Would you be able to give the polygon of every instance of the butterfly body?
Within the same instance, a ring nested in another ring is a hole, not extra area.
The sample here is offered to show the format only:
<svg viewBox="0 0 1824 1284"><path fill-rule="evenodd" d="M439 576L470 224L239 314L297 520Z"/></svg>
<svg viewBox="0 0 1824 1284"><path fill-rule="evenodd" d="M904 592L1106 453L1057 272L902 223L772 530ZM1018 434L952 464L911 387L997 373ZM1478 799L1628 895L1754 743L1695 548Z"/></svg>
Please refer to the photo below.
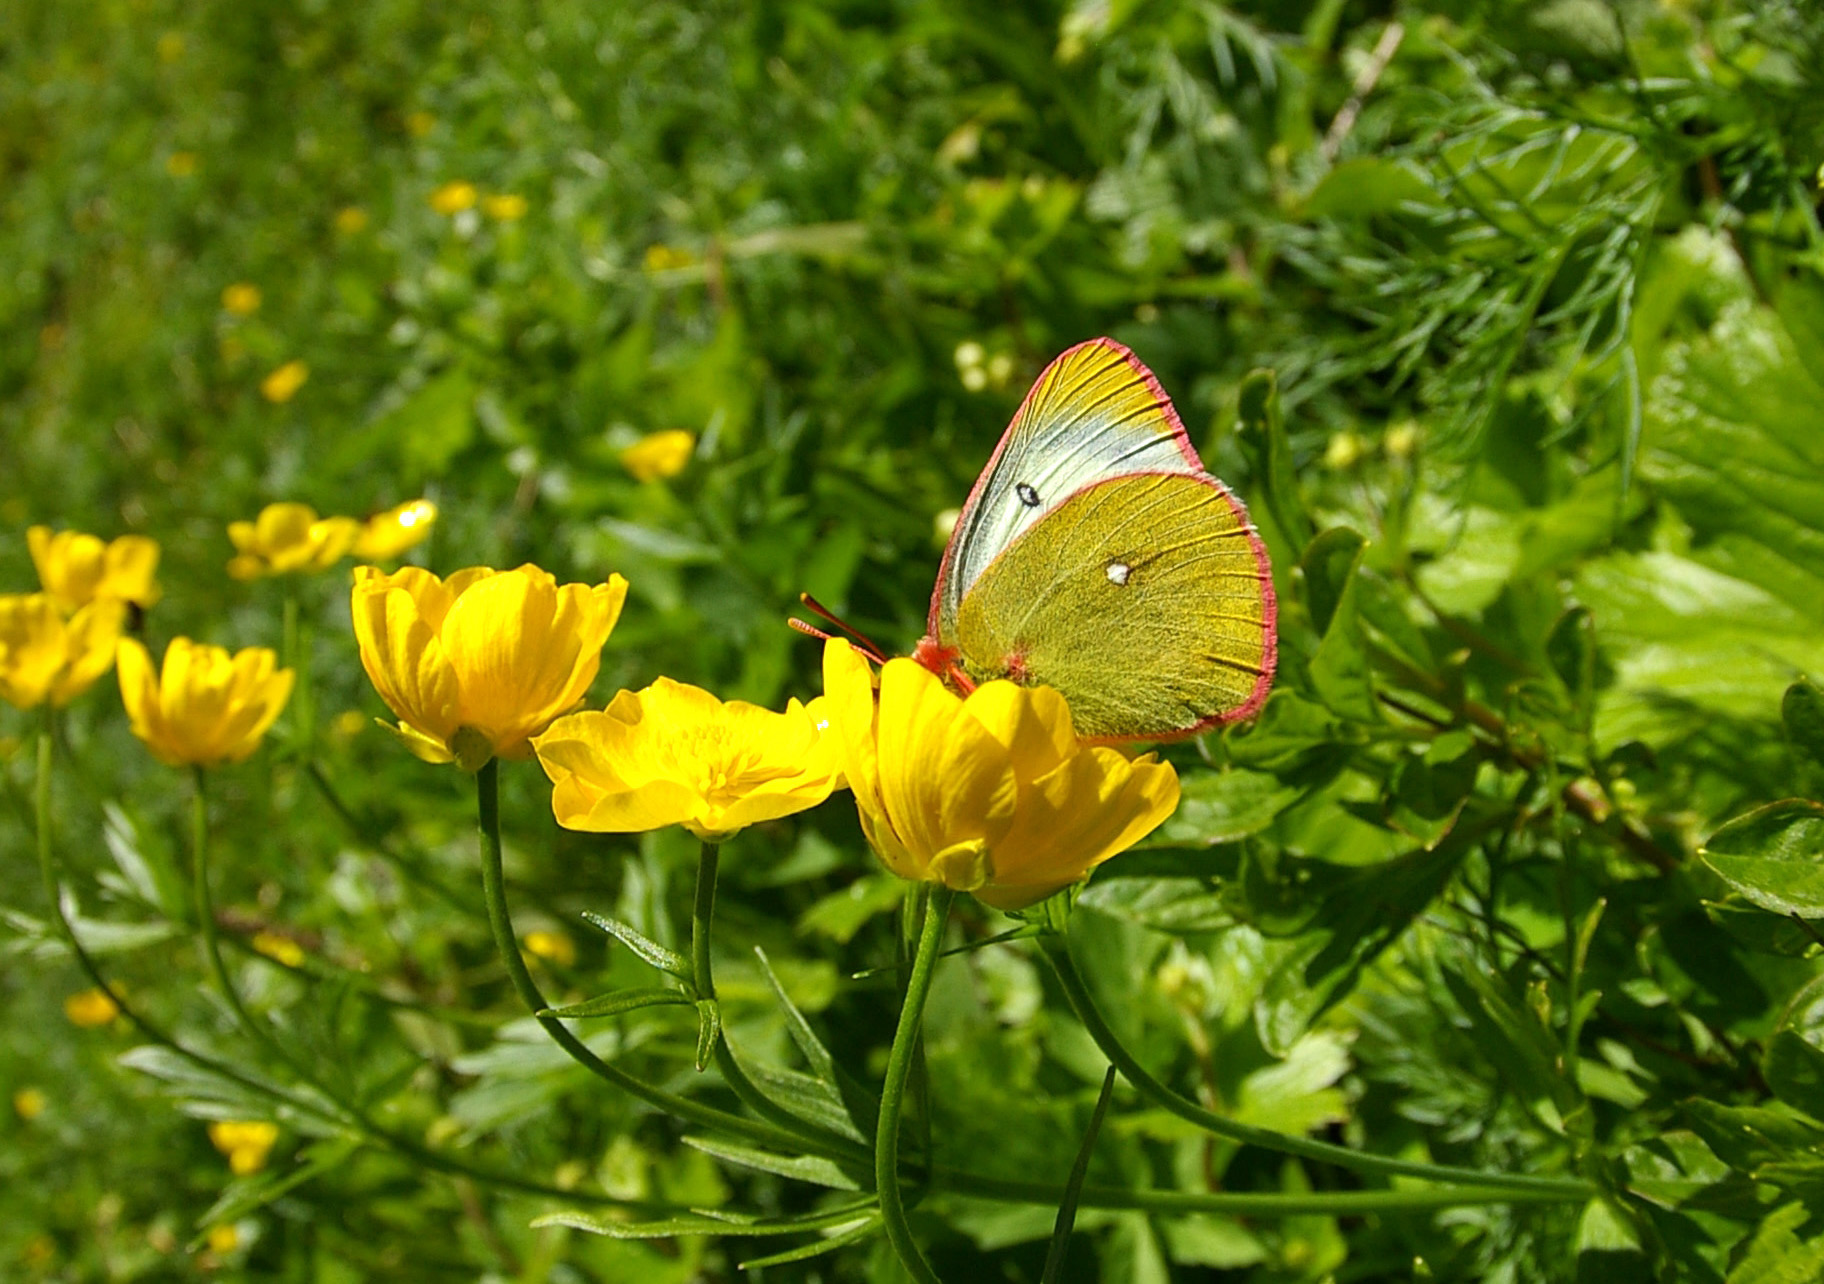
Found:
<svg viewBox="0 0 1824 1284"><path fill-rule="evenodd" d="M1264 702L1276 661L1276 606L1266 552L1238 500L1202 465L1159 382L1124 346L1099 338L1066 351L1041 374L998 446L959 516L934 591L927 634L913 655L963 689L997 678L1055 687L1070 701L1078 732L1087 740L1168 740L1252 715Z"/></svg>

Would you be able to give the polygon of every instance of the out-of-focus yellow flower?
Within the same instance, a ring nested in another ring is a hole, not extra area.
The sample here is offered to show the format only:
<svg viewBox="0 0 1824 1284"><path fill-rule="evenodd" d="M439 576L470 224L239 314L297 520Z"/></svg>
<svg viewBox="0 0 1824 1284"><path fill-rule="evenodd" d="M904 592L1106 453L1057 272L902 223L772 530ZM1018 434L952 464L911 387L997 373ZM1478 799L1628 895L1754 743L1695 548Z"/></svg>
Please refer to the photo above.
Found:
<svg viewBox="0 0 1824 1284"><path fill-rule="evenodd" d="M370 724L370 719L368 715L358 710L345 710L335 716L331 723L332 734L339 740L351 740L367 729Z"/></svg>
<svg viewBox="0 0 1824 1284"><path fill-rule="evenodd" d="M890 660L882 670L877 704L868 663L839 638L825 644L824 684L865 833L887 867L903 878L943 883L1003 910L1029 905L1083 877L1100 862L1124 850L1164 821L1178 805L1179 787L1173 768L1147 755L1131 762L1116 749L1078 744L1065 700L1049 688L988 681L961 699L924 667L909 659Z"/></svg>
<svg viewBox="0 0 1824 1284"><path fill-rule="evenodd" d="M261 394L273 404L283 404L291 400L309 378L309 366L301 360L291 360L271 371L260 383Z"/></svg>
<svg viewBox="0 0 1824 1284"><path fill-rule="evenodd" d="M436 125L436 118L432 112L420 109L407 114L405 122L408 133L414 138L422 138L428 135Z"/></svg>
<svg viewBox="0 0 1824 1284"><path fill-rule="evenodd" d="M178 151L170 154L166 161L167 172L171 177L182 178L193 176L199 168L199 158L196 153L188 151Z"/></svg>
<svg viewBox="0 0 1824 1284"><path fill-rule="evenodd" d="M250 756L288 701L295 675L291 669L278 669L276 654L268 648L248 648L232 655L225 649L178 637L166 649L162 673L155 671L145 647L130 637L120 641L117 659L122 695L132 730L161 762L174 766L206 766L224 762L239 762Z"/></svg>
<svg viewBox="0 0 1824 1284"><path fill-rule="evenodd" d="M473 208L478 200L478 190L474 184L466 181L453 181L441 185L430 194L428 201L433 210L442 215L451 216Z"/></svg>
<svg viewBox="0 0 1824 1284"><path fill-rule="evenodd" d="M365 229L370 218L366 210L357 206L345 206L337 212L334 223L335 229L340 235L353 236Z"/></svg>
<svg viewBox="0 0 1824 1284"><path fill-rule="evenodd" d="M107 993L98 988L93 988L68 996L64 1002L64 1009L67 1019L74 1025L84 1028L100 1027L111 1022L119 1015L119 1007Z"/></svg>
<svg viewBox="0 0 1824 1284"><path fill-rule="evenodd" d="M185 51L186 43L184 36L177 31L167 31L160 35L156 44L157 56L161 62L172 63L180 60Z"/></svg>
<svg viewBox="0 0 1824 1284"><path fill-rule="evenodd" d="M34 526L27 530L28 548L45 592L53 596L64 610L74 610L98 598L123 600L148 608L159 600L162 592L154 579L161 551L157 542L145 536L127 535L105 542L95 536L73 531L53 532L46 526Z"/></svg>
<svg viewBox="0 0 1824 1284"><path fill-rule="evenodd" d="M521 941L526 951L536 957L554 962L565 967L573 966L576 959L575 946L568 936L559 932L541 929L527 932Z"/></svg>
<svg viewBox="0 0 1824 1284"><path fill-rule="evenodd" d="M224 1255L234 1252L240 1245L240 1234L237 1226L232 1223L220 1223L210 1227L206 1233L206 1241L210 1251L218 1255Z"/></svg>
<svg viewBox="0 0 1824 1284"><path fill-rule="evenodd" d="M273 932L261 931L252 936L250 943L255 951L287 967L297 968L304 962L306 954L303 948L291 938Z"/></svg>
<svg viewBox="0 0 1824 1284"><path fill-rule="evenodd" d="M648 247L643 257L644 269L652 272L673 270L693 265L698 260L690 251L656 243Z"/></svg>
<svg viewBox="0 0 1824 1284"><path fill-rule="evenodd" d="M517 221L527 214L529 207L526 197L516 194L501 193L490 195L483 200L482 205L483 212L489 217L498 221L507 222Z"/></svg>
<svg viewBox="0 0 1824 1284"><path fill-rule="evenodd" d="M34 1086L19 1088L12 1096L12 1103L15 1113L21 1120L29 1122L39 1117L48 1105L48 1098L42 1090Z"/></svg>
<svg viewBox="0 0 1824 1284"><path fill-rule="evenodd" d="M267 505L253 522L239 521L229 524L228 533L238 553L228 564L228 571L234 578L245 580L302 571L319 571L332 565L350 552L363 530L361 522L345 517L319 518L314 509L301 503L283 502Z"/></svg>
<svg viewBox="0 0 1824 1284"><path fill-rule="evenodd" d="M66 621L53 598L47 594L0 596L0 698L22 709L35 707L47 700L61 708L89 687L112 666L115 647L125 620L126 604L114 599L97 599L79 609Z"/></svg>
<svg viewBox="0 0 1824 1284"><path fill-rule="evenodd" d="M584 712L561 718L533 743L541 764L554 783L552 806L560 826L595 832L638 832L679 824L705 841L721 841L748 825L802 811L823 801L842 782L838 748L820 700L808 708L793 700L782 714L737 700L726 704L704 690L662 678L641 692L620 692L603 712Z"/></svg>
<svg viewBox="0 0 1824 1284"><path fill-rule="evenodd" d="M247 1121L219 1120L208 1123L207 1129L210 1140L217 1150L228 1157L231 1171L238 1176L250 1175L264 1168L269 1155L279 1138L280 1130L275 1123L261 1120Z"/></svg>
<svg viewBox="0 0 1824 1284"><path fill-rule="evenodd" d="M393 560L423 541L428 535L438 515L435 505L420 498L369 518L363 524L352 548L352 555L358 559L373 561Z"/></svg>
<svg viewBox="0 0 1824 1284"><path fill-rule="evenodd" d="M684 430L665 430L649 434L621 451L619 458L622 465L635 479L644 482L675 476L685 470L694 449L696 438L691 432Z"/></svg>
<svg viewBox="0 0 1824 1284"><path fill-rule="evenodd" d="M414 754L428 762L456 762L465 770L476 771L492 757L523 758L532 752L528 742L581 699L599 670L601 649L620 615L628 584L616 573L603 585L557 584L553 575L527 564L510 572L475 567L443 579L412 566L389 575L369 566L357 567L350 609L362 663L380 696L401 721L395 731Z"/></svg>
<svg viewBox="0 0 1824 1284"><path fill-rule="evenodd" d="M249 316L258 311L263 299L262 293L257 286L246 282L237 282L224 288L221 297L221 303L224 310L237 316Z"/></svg>

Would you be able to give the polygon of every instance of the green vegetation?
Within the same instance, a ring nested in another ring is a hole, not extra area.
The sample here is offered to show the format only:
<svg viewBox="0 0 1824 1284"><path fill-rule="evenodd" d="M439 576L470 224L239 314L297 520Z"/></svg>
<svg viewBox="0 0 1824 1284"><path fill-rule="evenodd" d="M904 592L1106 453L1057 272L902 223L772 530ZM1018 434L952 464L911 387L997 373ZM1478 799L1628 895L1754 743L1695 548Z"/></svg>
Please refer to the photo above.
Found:
<svg viewBox="0 0 1824 1284"><path fill-rule="evenodd" d="M1824 1263L1824 741L1824 647L1824 14L1771 0L1418 0L1414 3L628 3L23 1L0 29L0 592L33 591L28 525L153 536L164 550L145 638L286 647L309 677L257 757L208 773L214 908L200 919L191 874L192 782L132 739L110 676L59 719L49 808L66 911L100 967L159 1036L65 1002L88 988L40 889L35 715L1 706L0 1275L10 1279L899 1280L873 1205L873 1119L916 925L907 891L869 852L848 797L743 832L721 851L712 1008L673 997L571 1027L612 1068L708 1112L682 1123L579 1068L529 1016L489 934L470 778L416 761L384 732L349 629L347 574L231 579L226 525L281 499L355 517L425 495L442 514L414 559L438 571L535 562L567 581L631 583L589 704L666 676L774 707L818 694L818 648L783 624L806 590L899 654L921 634L946 511L960 504L1033 375L1067 345L1108 333L1145 359L1268 540L1281 604L1280 679L1258 721L1169 747L1184 799L1163 830L1022 922L959 896L930 990L900 1159L912 1231L944 1280L1806 1280ZM659 988L691 948L696 842L675 829L630 839L560 831L535 764L500 766L504 886L537 990L554 1005ZM638 481L621 453L649 433L683 429L697 449L677 476ZM752 1111L699 1020L808 1134ZM212 1146L203 1120L273 1121L275 1147ZM828 1254L744 1273L738 1264L820 1246ZM244 1013L220 999L203 921Z"/></svg>

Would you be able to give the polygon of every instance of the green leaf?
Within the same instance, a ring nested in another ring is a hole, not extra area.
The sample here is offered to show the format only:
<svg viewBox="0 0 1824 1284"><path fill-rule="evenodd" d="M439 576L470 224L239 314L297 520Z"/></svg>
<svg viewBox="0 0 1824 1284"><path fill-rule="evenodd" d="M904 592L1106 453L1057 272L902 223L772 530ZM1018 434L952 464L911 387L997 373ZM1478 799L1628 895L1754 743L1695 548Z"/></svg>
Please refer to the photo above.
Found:
<svg viewBox="0 0 1824 1284"><path fill-rule="evenodd" d="M1216 844L1233 842L1266 829L1281 812L1299 797L1301 790L1268 773L1234 768L1218 772L1185 773L1180 779L1180 802L1177 810L1141 848Z"/></svg>
<svg viewBox="0 0 1824 1284"><path fill-rule="evenodd" d="M1814 764L1824 766L1824 691L1808 679L1802 679L1788 688L1782 701L1781 715L1788 737L1794 746Z"/></svg>
<svg viewBox="0 0 1824 1284"><path fill-rule="evenodd" d="M1111 1064L1106 1070L1097 1100L1062 1195L1040 1284L1054 1284L1061 1279L1082 1187L1087 1174L1091 1155L1109 1105L1116 1076L1116 1068Z"/></svg>
<svg viewBox="0 0 1824 1284"><path fill-rule="evenodd" d="M737 1055L737 1061L756 1087L777 1105L803 1120L831 1132L865 1143L872 1138L871 1121L866 1132L852 1115L848 1101L834 1084L789 1069L743 1059Z"/></svg>
<svg viewBox="0 0 1824 1284"><path fill-rule="evenodd" d="M540 1216L531 1222L531 1228L566 1227L621 1240L667 1239L682 1236L712 1236L757 1237L807 1233L848 1225L873 1208L872 1197L818 1212L782 1217L766 1217L746 1214L699 1211L654 1221L638 1222L581 1210L562 1210Z"/></svg>
<svg viewBox="0 0 1824 1284"><path fill-rule="evenodd" d="M715 999L701 999L696 1001L699 1025L695 1059L696 1070L700 1073L706 1070L713 1056L715 1046L721 1032L721 1017L719 1005Z"/></svg>
<svg viewBox="0 0 1824 1284"><path fill-rule="evenodd" d="M1585 1207L1579 1222L1575 1243L1578 1284L1630 1284L1635 1281L1645 1284L1654 1277L1641 1247L1638 1235L1623 1215L1607 1199L1592 1199Z"/></svg>
<svg viewBox="0 0 1824 1284"><path fill-rule="evenodd" d="M682 956L651 940L626 923L584 910L581 916L588 923L621 942L648 964L688 982L692 974L690 962Z"/></svg>
<svg viewBox="0 0 1824 1284"><path fill-rule="evenodd" d="M1366 544L1364 537L1341 526L1327 531L1311 542L1301 563L1307 602L1314 625L1323 636L1309 663L1310 680L1321 700L1336 713L1359 722L1375 723L1381 719L1374 697L1356 603L1356 578Z"/></svg>
<svg viewBox="0 0 1824 1284"><path fill-rule="evenodd" d="M801 914L796 925L801 932L825 936L839 943L847 943L870 920L895 908L903 899L908 885L905 880L890 875L874 874L855 880L843 890L820 899Z"/></svg>
<svg viewBox="0 0 1824 1284"><path fill-rule="evenodd" d="M881 1217L877 1214L865 1218L853 1225L836 1231L825 1238L798 1248L767 1256L743 1260L737 1264L737 1270L745 1271L802 1261L825 1255L840 1248L863 1242L875 1235L881 1228Z"/></svg>
<svg viewBox="0 0 1824 1284"><path fill-rule="evenodd" d="M298 1164L286 1171L269 1171L232 1181L211 1206L198 1217L195 1224L200 1229L233 1221L268 1204L319 1176L340 1166L359 1151L364 1143L356 1138L336 1138L315 1143L305 1150Z"/></svg>
<svg viewBox="0 0 1824 1284"><path fill-rule="evenodd" d="M1739 1171L1751 1172L1765 1164L1801 1156L1824 1140L1824 1126L1783 1110L1766 1107L1727 1106L1700 1097L1683 1101L1679 1106L1695 1131L1718 1157Z"/></svg>
<svg viewBox="0 0 1824 1284"><path fill-rule="evenodd" d="M1701 853L1704 861L1737 893L1760 908L1782 915L1796 915L1810 920L1824 919L1824 805L1802 800L1787 800L1762 807L1721 827L1710 839Z"/></svg>
<svg viewBox="0 0 1824 1284"><path fill-rule="evenodd" d="M762 948L756 945L755 951L764 977L785 1014L787 1031L817 1081L834 1087L840 1098L848 1123L837 1131L857 1130L863 1140L873 1137L878 1113L878 1100L871 1090L846 1071L835 1059L796 1004L792 1001Z"/></svg>
<svg viewBox="0 0 1824 1284"><path fill-rule="evenodd" d="M1752 1240L1727 1277L1727 1284L1814 1284L1824 1273L1824 1235L1801 1241L1797 1233L1811 1218L1811 1213L1804 1203L1793 1202L1769 1213L1758 1227Z"/></svg>
<svg viewBox="0 0 1824 1284"><path fill-rule="evenodd" d="M1308 217L1367 218L1396 211L1406 204L1437 206L1438 198L1432 185L1421 171L1405 161L1362 158L1342 162L1326 174L1303 203L1302 212Z"/></svg>
<svg viewBox="0 0 1824 1284"><path fill-rule="evenodd" d="M840 1165L830 1160L815 1156L785 1156L715 1139L687 1136L683 1138L684 1144L729 1163L834 1189L856 1191L863 1189L860 1182Z"/></svg>
<svg viewBox="0 0 1824 1284"><path fill-rule="evenodd" d="M1250 466L1254 484L1251 514L1276 560L1294 561L1312 538L1314 528L1298 486L1282 419L1275 372L1264 368L1249 372L1239 390L1237 437Z"/></svg>
<svg viewBox="0 0 1824 1284"><path fill-rule="evenodd" d="M1781 1030L1770 1041L1762 1062L1762 1073L1769 1087L1781 1101L1815 1119L1824 1120L1824 1053L1791 1030Z"/></svg>
<svg viewBox="0 0 1824 1284"><path fill-rule="evenodd" d="M671 1005L691 1005L693 1001L690 996L676 989L651 987L622 990L596 997L575 1005L541 1010L539 1016L572 1019L619 1015L645 1007Z"/></svg>

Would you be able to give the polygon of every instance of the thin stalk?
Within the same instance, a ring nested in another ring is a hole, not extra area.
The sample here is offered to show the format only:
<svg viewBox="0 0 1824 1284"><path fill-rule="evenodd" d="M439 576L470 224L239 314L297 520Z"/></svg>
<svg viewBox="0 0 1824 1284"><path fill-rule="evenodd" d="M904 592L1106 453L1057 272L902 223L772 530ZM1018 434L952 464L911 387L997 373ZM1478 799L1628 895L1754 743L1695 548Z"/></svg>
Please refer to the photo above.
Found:
<svg viewBox="0 0 1824 1284"><path fill-rule="evenodd" d="M720 1074L737 1097L764 1119L809 1142L846 1153L855 1160L867 1159L866 1148L811 1124L774 1102L750 1079L733 1054L724 1030L717 1037L713 1053ZM710 947L719 863L719 844L706 840L701 843L694 896L690 945L693 987L699 1000L717 1000Z"/></svg>
<svg viewBox="0 0 1824 1284"><path fill-rule="evenodd" d="M919 1248L907 1223L899 1179L900 1116L915 1047L920 1041L923 1013L954 892L941 884L931 890L891 1051L881 1097L875 1147L876 1191L887 1236L903 1266L918 1284L940 1284Z"/></svg>
<svg viewBox="0 0 1824 1284"><path fill-rule="evenodd" d="M476 773L479 834L484 896L495 945L515 991L552 1039L570 1057L599 1078L663 1112L692 1123L745 1137L777 1147L803 1151L807 1143L787 1132L656 1088L601 1060L557 1018L536 1015L549 1008L522 957L506 904L498 809L498 760L492 759Z"/></svg>
<svg viewBox="0 0 1824 1284"><path fill-rule="evenodd" d="M1586 1200L1590 1192L1517 1191L1479 1187L1336 1191L1293 1194L1133 1190L1087 1185L1080 1190L1080 1207L1139 1210L1163 1214L1204 1213L1257 1217L1414 1212L1473 1206L1565 1203ZM1005 1202L1054 1205L1063 1197L1064 1187L1041 1183L979 1176L939 1165L932 1169L933 1190Z"/></svg>
<svg viewBox="0 0 1824 1284"><path fill-rule="evenodd" d="M1361 1173L1412 1177L1486 1191L1526 1192L1540 1198L1587 1198L1597 1193L1595 1186L1581 1179L1508 1174L1393 1159L1249 1125L1215 1114L1173 1091L1146 1071L1123 1045L1096 1008L1060 937L1041 938L1041 952L1059 979L1069 1003L1095 1043L1137 1091L1155 1105L1210 1132L1241 1143L1337 1165Z"/></svg>

